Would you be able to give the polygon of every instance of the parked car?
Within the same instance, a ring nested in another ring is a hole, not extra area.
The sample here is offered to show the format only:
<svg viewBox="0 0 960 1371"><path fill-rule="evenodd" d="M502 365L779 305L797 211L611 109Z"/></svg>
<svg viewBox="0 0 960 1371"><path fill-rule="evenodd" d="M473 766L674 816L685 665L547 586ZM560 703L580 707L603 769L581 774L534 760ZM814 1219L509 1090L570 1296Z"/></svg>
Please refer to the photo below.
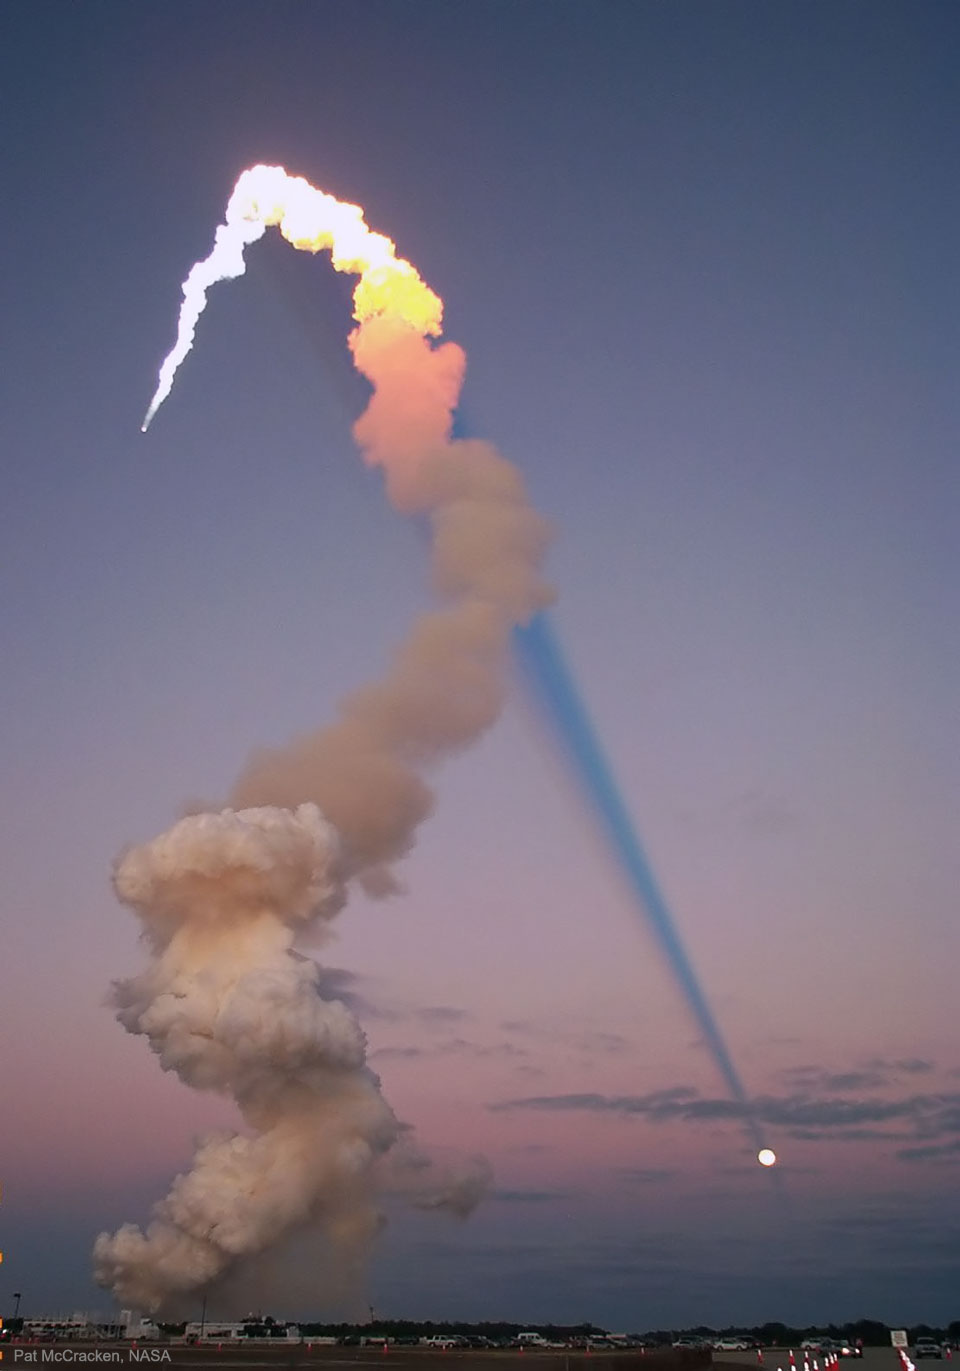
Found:
<svg viewBox="0 0 960 1371"><path fill-rule="evenodd" d="M941 1344L930 1338L921 1337L917 1339L913 1349L915 1361L924 1358L931 1358L942 1359L943 1355L943 1350Z"/></svg>
<svg viewBox="0 0 960 1371"><path fill-rule="evenodd" d="M751 1342L735 1337L725 1337L715 1340L712 1345L714 1351L736 1351L749 1350L751 1346Z"/></svg>

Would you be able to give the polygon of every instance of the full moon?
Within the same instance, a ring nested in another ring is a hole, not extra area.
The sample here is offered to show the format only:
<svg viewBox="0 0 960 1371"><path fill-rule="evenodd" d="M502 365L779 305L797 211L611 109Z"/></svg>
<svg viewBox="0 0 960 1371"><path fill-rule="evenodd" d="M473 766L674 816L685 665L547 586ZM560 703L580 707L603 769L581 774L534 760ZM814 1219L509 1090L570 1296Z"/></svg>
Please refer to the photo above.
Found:
<svg viewBox="0 0 960 1371"><path fill-rule="evenodd" d="M776 1153L772 1149L765 1148L758 1151L757 1158L759 1164L765 1167L772 1167L777 1161Z"/></svg>

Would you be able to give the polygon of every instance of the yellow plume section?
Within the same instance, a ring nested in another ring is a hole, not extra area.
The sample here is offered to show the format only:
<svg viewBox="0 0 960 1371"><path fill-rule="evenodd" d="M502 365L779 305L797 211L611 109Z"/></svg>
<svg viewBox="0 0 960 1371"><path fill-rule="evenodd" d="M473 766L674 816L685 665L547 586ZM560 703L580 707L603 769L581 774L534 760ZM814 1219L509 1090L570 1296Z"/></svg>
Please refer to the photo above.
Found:
<svg viewBox="0 0 960 1371"><path fill-rule="evenodd" d="M394 243L386 236L368 229L361 207L343 202L278 167L259 165L242 172L228 202L224 223L216 230L214 246L209 256L193 267L182 285L183 296L176 342L160 368L157 387L141 427L145 433L160 406L169 394L178 368L193 346L197 322L207 303L207 290L216 282L241 276L245 270L244 248L261 237L268 226L277 226L285 239L296 249L314 252L329 250L334 269L359 276L354 292L354 318L362 324L381 317L406 326L424 338L441 334L443 304L410 262L397 256Z"/></svg>

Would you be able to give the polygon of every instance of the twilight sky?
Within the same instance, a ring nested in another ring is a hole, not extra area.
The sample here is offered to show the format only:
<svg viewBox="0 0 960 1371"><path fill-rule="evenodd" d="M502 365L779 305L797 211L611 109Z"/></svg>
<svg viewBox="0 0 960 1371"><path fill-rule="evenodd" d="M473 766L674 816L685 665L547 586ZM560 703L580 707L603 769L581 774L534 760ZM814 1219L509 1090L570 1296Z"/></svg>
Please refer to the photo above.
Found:
<svg viewBox="0 0 960 1371"><path fill-rule="evenodd" d="M955 1319L960 1229L960 1052L957 1029L958 749L958 149L960 13L950 0L755 1L379 0L9 3L0 13L5 218L0 783L3 926L0 1307L19 1289L26 1314L108 1304L89 1279L92 1237L126 1219L143 1222L203 1130L233 1122L229 1106L183 1088L103 1007L109 982L141 966L134 921L111 897L110 863L126 843L147 841L192 804L223 797L251 749L323 723L345 691L376 674L426 595L423 545L355 455L349 430L366 397L348 362L349 282L272 236L250 250L248 277L215 289L193 353L147 437L138 428L174 330L181 278L208 249L237 173L256 161L278 162L364 210L446 300L446 331L470 357L460 429L499 444L555 526L556 623L735 1061L781 1163L782 1194L759 1167L673 979L623 889L535 709L522 691L490 737L437 774L438 805L391 903L354 898L321 956L359 1010L388 1100L442 1156L483 1153L496 1170L490 1197L465 1225L396 1207L370 1270L369 1301L396 1317L592 1320L618 1328L874 1317L896 1322ZM328 1313L306 1253L274 1312Z"/></svg>

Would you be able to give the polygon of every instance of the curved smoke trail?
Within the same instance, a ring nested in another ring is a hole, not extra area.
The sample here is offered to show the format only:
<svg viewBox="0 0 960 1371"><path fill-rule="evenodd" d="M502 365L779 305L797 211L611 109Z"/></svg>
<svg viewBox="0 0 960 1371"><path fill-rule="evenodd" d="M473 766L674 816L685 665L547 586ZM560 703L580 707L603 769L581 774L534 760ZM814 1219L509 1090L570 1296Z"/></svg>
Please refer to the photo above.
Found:
<svg viewBox="0 0 960 1371"><path fill-rule="evenodd" d="M488 444L449 437L466 359L455 343L437 343L443 304L387 239L367 229L362 214L276 167L255 167L240 176L210 255L186 279L176 345L164 364L143 426L146 430L190 347L210 284L244 271L243 249L273 224L300 250L330 249L334 267L358 275L350 349L374 393L353 431L366 460L382 467L393 506L424 516L431 530L433 583L442 606L418 618L384 678L349 695L332 726L252 758L232 789L230 809L184 819L163 836L120 857L113 878L118 897L140 917L151 959L145 971L113 989L119 1020L128 1031L145 1036L163 1066L192 1087L222 1092L235 1099L249 1132L202 1142L189 1172L177 1177L144 1232L131 1224L96 1239L95 1276L125 1304L152 1311L224 1276L304 1224L319 1224L346 1262L356 1259L379 1225L374 1183L378 1162L398 1140L399 1126L367 1064L361 1027L343 1003L324 999L321 969L293 949L298 931L334 918L353 879L377 894L393 889L392 863L408 851L433 799L423 773L449 753L470 744L494 722L502 706L512 630L552 601L540 569L549 539L546 524L529 505L518 471ZM466 1212L487 1180L482 1165L466 1176L432 1176L419 1157L407 1164L421 1206Z"/></svg>

